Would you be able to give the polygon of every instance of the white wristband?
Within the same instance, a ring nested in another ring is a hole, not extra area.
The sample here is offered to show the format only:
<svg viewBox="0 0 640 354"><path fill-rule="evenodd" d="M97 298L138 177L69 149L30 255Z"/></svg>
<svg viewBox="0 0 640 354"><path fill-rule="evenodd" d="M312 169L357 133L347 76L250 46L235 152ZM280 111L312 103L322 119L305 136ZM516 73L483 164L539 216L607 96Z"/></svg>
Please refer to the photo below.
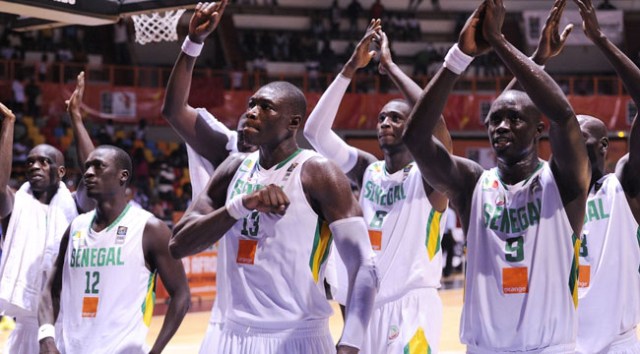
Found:
<svg viewBox="0 0 640 354"><path fill-rule="evenodd" d="M184 41L181 48L182 48L182 52L192 57L198 57L200 54L202 50L204 44L202 43L197 43L190 40L189 36L187 36Z"/></svg>
<svg viewBox="0 0 640 354"><path fill-rule="evenodd" d="M448 52L445 57L443 66L458 75L465 71L468 66L470 65L474 58L474 57L466 54L460 50L457 43L452 46Z"/></svg>
<svg viewBox="0 0 640 354"><path fill-rule="evenodd" d="M238 195L229 200L226 205L227 211L231 217L237 220L245 217L253 211L244 206L242 199L243 195Z"/></svg>
<svg viewBox="0 0 640 354"><path fill-rule="evenodd" d="M38 342L43 339L50 337L54 339L55 339L55 327L51 324L45 324L40 326L38 330L38 334L37 338Z"/></svg>

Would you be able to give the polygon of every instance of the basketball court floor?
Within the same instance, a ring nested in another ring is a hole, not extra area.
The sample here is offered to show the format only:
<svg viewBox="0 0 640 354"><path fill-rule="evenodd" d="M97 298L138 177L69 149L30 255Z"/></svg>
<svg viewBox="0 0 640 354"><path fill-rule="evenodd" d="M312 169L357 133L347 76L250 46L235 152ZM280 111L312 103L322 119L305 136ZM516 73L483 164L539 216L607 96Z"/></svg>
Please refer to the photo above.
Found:
<svg viewBox="0 0 640 354"><path fill-rule="evenodd" d="M458 336L458 331L462 305L462 289L455 289L453 290L441 290L440 293L443 303L443 327L441 339L441 349L440 353L447 354L465 353L465 346L460 343ZM189 312L177 332L163 352L166 354L197 354L206 329L210 315L210 311L199 311L197 312ZM337 303L333 302L334 314L330 320L330 326L333 337L337 341L342 329L343 323ZM163 316L154 316L151 325L147 341L151 345L156 337L162 325ZM9 331L2 331L0 334L0 353L4 353L2 349L9 335Z"/></svg>

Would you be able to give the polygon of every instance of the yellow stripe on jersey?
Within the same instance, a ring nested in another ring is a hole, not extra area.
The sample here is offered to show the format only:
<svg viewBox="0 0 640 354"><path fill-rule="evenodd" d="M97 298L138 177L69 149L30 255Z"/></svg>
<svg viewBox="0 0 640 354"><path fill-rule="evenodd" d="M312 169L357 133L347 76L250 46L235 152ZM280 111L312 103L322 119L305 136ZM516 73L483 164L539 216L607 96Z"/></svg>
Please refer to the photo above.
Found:
<svg viewBox="0 0 640 354"><path fill-rule="evenodd" d="M581 239L573 234L572 239L574 247L574 253L572 261L570 276L569 281L569 289L574 303L574 307L577 308L578 304L578 297L579 265L579 256L581 244Z"/></svg>
<svg viewBox="0 0 640 354"><path fill-rule="evenodd" d="M428 220L426 231L427 235L426 241L426 245L429 258L431 260L433 259L440 249L441 238L440 235L440 224L442 213L432 209L430 214Z"/></svg>
<svg viewBox="0 0 640 354"><path fill-rule="evenodd" d="M156 272L150 274L148 283L148 287L146 295L141 308L143 315L143 321L147 327L149 327L153 315L153 311L155 302L155 290Z"/></svg>
<svg viewBox="0 0 640 354"><path fill-rule="evenodd" d="M419 327L415 334L409 342L404 348L404 354L431 354L431 349L424 333L423 329Z"/></svg>
<svg viewBox="0 0 640 354"><path fill-rule="evenodd" d="M332 240L332 235L327 223L323 220L319 218L317 224L315 236L309 264L315 282L318 283L320 271L322 265L326 260L329 254Z"/></svg>

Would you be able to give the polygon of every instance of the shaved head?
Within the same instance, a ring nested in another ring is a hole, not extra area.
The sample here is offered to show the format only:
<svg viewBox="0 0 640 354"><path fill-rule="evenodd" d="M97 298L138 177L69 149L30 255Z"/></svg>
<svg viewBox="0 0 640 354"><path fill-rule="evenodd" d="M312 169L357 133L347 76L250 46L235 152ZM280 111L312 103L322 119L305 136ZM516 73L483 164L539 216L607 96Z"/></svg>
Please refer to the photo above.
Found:
<svg viewBox="0 0 640 354"><path fill-rule="evenodd" d="M586 115L576 115L582 132L590 135L596 139L600 139L608 136L608 130L605 124L599 119L592 116Z"/></svg>
<svg viewBox="0 0 640 354"><path fill-rule="evenodd" d="M46 144L39 144L32 149L29 154L35 154L48 156L50 158L59 166L64 166L65 162L64 156L61 151L53 146Z"/></svg>
<svg viewBox="0 0 640 354"><path fill-rule="evenodd" d="M293 115L298 115L302 118L304 118L306 114L307 108L307 103L306 99L304 95L300 89L294 85L288 82L282 81L274 81L262 87L267 88L273 90L283 97L288 104L288 107Z"/></svg>
<svg viewBox="0 0 640 354"><path fill-rule="evenodd" d="M495 100L492 105L492 108L496 106L500 103L506 102L510 102L516 105L522 114L530 118L535 122L540 121L542 116L540 112L531 99L524 91L516 90L506 90L499 96Z"/></svg>

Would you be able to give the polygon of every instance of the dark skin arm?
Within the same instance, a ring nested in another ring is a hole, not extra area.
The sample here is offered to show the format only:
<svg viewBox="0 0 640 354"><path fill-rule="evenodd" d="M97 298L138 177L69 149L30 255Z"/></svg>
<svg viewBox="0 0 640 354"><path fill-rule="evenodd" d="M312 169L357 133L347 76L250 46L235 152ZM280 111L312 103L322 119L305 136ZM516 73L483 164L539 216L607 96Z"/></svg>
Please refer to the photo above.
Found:
<svg viewBox="0 0 640 354"><path fill-rule="evenodd" d="M564 47L567 39L573 28L573 24L568 24L560 35L559 30L559 25L563 11L566 6L566 1L555 1L553 6L546 21L545 26L542 31L538 45L536 50L530 58L538 65L545 65L549 59L558 55ZM517 80L514 78L504 90L505 91L516 88Z"/></svg>
<svg viewBox="0 0 640 354"><path fill-rule="evenodd" d="M553 156L550 163L554 176L559 187L562 200L573 229L577 235L581 232L590 177L589 163L580 128L572 108L560 88L550 76L506 40L501 32L502 25L504 21L505 11L502 0L487 0L483 28L483 36L492 46L494 50L520 83L539 110L551 120L549 135Z"/></svg>
<svg viewBox="0 0 640 354"><path fill-rule="evenodd" d="M150 270L156 270L171 299L160 331L154 343L150 353L161 353L164 348L175 333L180 325L188 310L190 305L190 292L186 275L181 261L172 257L169 253L168 245L171 237L171 231L163 222L152 216L147 222L143 236L143 248L147 265Z"/></svg>
<svg viewBox="0 0 640 354"><path fill-rule="evenodd" d="M237 220L231 217L226 210L225 206L227 189L234 175L243 160L232 155L223 162L215 171L204 191L195 198L173 230L173 235L169 245L171 255L175 258L180 258L199 253L219 240L233 225Z"/></svg>
<svg viewBox="0 0 640 354"><path fill-rule="evenodd" d="M226 148L228 138L225 134L212 130L206 122L198 116L198 112L188 104L192 75L197 58L187 55L181 51L171 73L168 81L162 109L162 115L182 138L186 142L200 155L204 157L215 166L220 165L228 155ZM216 3L198 3L189 25L189 37L192 42L202 43L217 27L228 1L224 0Z"/></svg>
<svg viewBox="0 0 640 354"><path fill-rule="evenodd" d="M174 228L173 237L170 243L170 252L174 258L180 258L200 252L216 242L238 221L229 215L225 206L227 189L237 169L242 161L242 157L230 156L214 173L206 188L206 192L201 193L186 211L183 217ZM280 187L273 185L269 185L257 191L243 196L243 204L247 209L265 213L271 213L284 214L289 204L289 200Z"/></svg>
<svg viewBox="0 0 640 354"><path fill-rule="evenodd" d="M90 153L96 148L85 126L82 117L81 105L82 105L85 86L85 76L83 70L77 77L77 85L69 100L66 101L67 106L67 110L70 116L72 129L75 139L78 163L82 172L85 171L84 164ZM95 208L96 203L86 195L86 190L82 178L74 195L79 212L86 212Z"/></svg>
<svg viewBox="0 0 640 354"><path fill-rule="evenodd" d="M478 179L483 172L482 167L473 161L455 156L434 136L449 95L453 89L455 83L459 76L443 66L428 84L412 111L403 136L403 141L414 157L424 178L437 190L442 192L450 201L452 206L459 214L465 233L468 228L472 192ZM477 10L470 16L461 32L458 42L459 48L466 54L474 57L482 54L489 49L488 44L482 40L478 33L481 29L481 15L485 5L484 1ZM428 168L428 166L437 166L437 168Z"/></svg>
<svg viewBox="0 0 640 354"><path fill-rule="evenodd" d="M8 186L12 170L13 148L14 127L16 118L12 111L0 102L0 115L2 119L1 124L2 129L0 132L0 151L3 151L0 155L0 219L4 219L10 216L12 211L15 197L15 192Z"/></svg>
<svg viewBox="0 0 640 354"><path fill-rule="evenodd" d="M601 30L596 16L596 12L590 0L573 0L578 5L583 21L583 28L586 35L602 52L613 66L633 100L636 106L640 106L640 69L617 47L609 40ZM631 127L629 139L629 153L619 160L615 172L621 183L636 221L640 221L640 123L638 123L638 117L636 113Z"/></svg>
<svg viewBox="0 0 640 354"><path fill-rule="evenodd" d="M409 105L413 107L419 99L422 92L421 87L416 83L395 64L392 59L388 38L384 32L380 31L379 37L380 47L380 72L386 74L390 77L394 84L402 93L405 99L408 101ZM445 210L448 204L448 199L444 194L437 191L423 178L423 186L430 203L436 210L441 211ZM434 135L446 148L450 152L452 152L452 140L443 117L441 117L434 131ZM423 167L425 169L432 165L428 164ZM420 160L416 159L418 164Z"/></svg>
<svg viewBox="0 0 640 354"><path fill-rule="evenodd" d="M362 217L362 212L359 205L353 196L351 192L350 186L347 178L334 163L324 158L312 158L303 164L303 169L301 175L302 184L307 198L314 209L320 215L330 224L337 220L353 217ZM358 353L358 349L347 345L339 345L337 353L342 354ZM350 295L352 299L362 299L363 294L359 294L349 291ZM345 320L347 322L356 320L347 315ZM338 249L341 254L346 254L346 251ZM376 291L373 287L364 291ZM336 240L336 247L341 243ZM358 277L357 273L349 276ZM368 237L364 233L361 237ZM349 314L348 308L346 313ZM348 299L347 303L351 303Z"/></svg>
<svg viewBox="0 0 640 354"><path fill-rule="evenodd" d="M61 240L60 246L57 258L48 277L47 282L40 296L40 300L38 308L38 321L40 325L49 324L55 324L60 308L60 296L62 285L62 275L66 253L68 246L70 229L68 228L65 232ZM58 354L59 352L52 337L48 337L43 339L39 342L41 354Z"/></svg>

